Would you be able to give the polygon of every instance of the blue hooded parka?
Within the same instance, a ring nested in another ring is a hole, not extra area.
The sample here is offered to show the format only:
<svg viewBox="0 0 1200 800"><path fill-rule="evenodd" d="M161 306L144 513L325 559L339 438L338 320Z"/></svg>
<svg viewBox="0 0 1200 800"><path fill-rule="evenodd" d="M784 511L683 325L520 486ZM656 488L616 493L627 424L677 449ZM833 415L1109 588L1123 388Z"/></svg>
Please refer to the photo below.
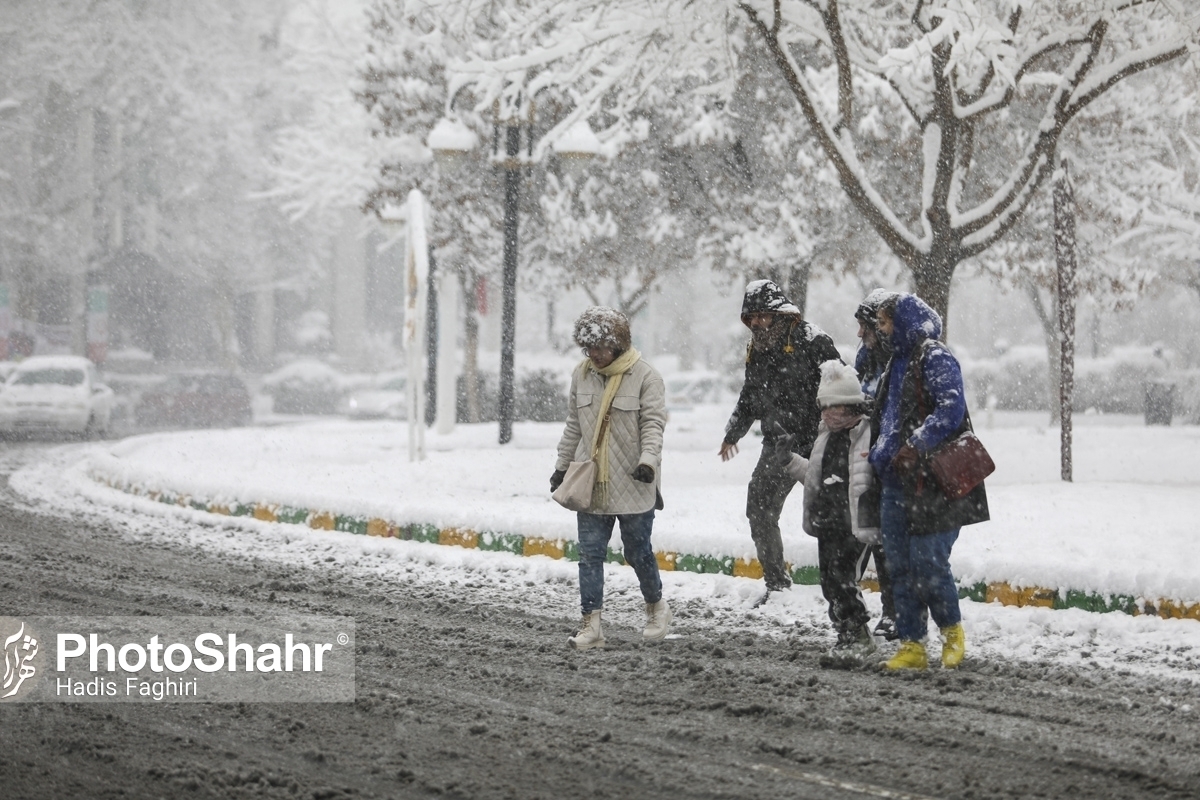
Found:
<svg viewBox="0 0 1200 800"><path fill-rule="evenodd" d="M893 312L892 357L879 383L872 423L876 433L869 459L884 486L905 489L909 510L909 529L912 534L940 532L989 519L985 489L982 483L965 497L954 501L947 500L927 472L922 478L902 479L892 467L892 461L903 445L910 442L922 458L946 440L966 429L969 425L962 373L956 358L940 340L942 322L938 314L916 295L904 294L897 302ZM921 457L918 475L929 468ZM921 378L920 393L917 386L918 371Z"/></svg>

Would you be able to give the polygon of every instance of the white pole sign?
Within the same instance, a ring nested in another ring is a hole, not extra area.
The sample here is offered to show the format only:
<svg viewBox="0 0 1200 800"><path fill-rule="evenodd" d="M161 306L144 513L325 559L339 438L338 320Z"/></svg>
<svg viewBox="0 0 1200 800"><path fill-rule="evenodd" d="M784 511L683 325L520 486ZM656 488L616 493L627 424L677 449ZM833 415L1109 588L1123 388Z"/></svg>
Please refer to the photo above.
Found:
<svg viewBox="0 0 1200 800"><path fill-rule="evenodd" d="M410 461L423 460L425 456L424 437L425 398L426 310L427 277L429 272L425 204L422 192L414 189L409 194L407 200L408 229L406 239L405 295L406 299L403 343L406 353L407 371L409 446Z"/></svg>

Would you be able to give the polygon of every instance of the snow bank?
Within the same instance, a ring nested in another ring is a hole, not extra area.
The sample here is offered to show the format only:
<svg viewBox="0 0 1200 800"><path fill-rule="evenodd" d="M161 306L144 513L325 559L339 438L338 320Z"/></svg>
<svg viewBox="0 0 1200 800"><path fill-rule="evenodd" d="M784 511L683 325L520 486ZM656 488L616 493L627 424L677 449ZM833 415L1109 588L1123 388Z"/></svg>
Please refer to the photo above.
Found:
<svg viewBox="0 0 1200 800"><path fill-rule="evenodd" d="M221 506L272 504L396 522L509 533L574 542L575 517L551 502L548 489L559 425L518 422L512 445L498 446L495 425L460 425L450 436L429 435L427 461L408 462L405 423L329 421L288 427L176 433L136 437L97 448L86 455L88 474L143 490L195 496ZM988 483L993 521L963 529L951 562L964 586L1003 582L1015 587L1043 588L1147 600L1165 598L1187 605L1200 601L1200 540L1193 533L1200 514L1200 459L1196 458L1200 429L1189 427L1158 428L1088 425L1085 418L1075 433L1075 484L1058 481L1058 431L1037 427L1038 416L1024 424L979 431L999 467ZM723 464L717 455L727 408L702 406L674 414L668 425L663 462L665 508L654 525L656 550L750 561L755 555L744 513L745 489L759 452L758 439L748 435L738 458ZM796 566L816 565L816 541L801 533L799 488L781 517L786 557Z"/></svg>

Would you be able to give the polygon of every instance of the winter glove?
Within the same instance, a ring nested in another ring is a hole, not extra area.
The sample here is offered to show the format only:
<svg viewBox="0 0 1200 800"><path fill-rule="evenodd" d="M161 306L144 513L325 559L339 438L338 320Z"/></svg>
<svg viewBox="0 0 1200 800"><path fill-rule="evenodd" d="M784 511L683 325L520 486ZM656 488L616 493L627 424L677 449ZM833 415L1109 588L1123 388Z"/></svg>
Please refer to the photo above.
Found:
<svg viewBox="0 0 1200 800"><path fill-rule="evenodd" d="M648 483L653 483L655 479L655 473L653 468L646 464L638 464L632 473L632 477L639 482Z"/></svg>
<svg viewBox="0 0 1200 800"><path fill-rule="evenodd" d="M773 425L773 430L776 435L772 447L772 451L769 457L774 466L786 470L795 454L793 448L796 438L795 434L790 434L776 421Z"/></svg>
<svg viewBox="0 0 1200 800"><path fill-rule="evenodd" d="M550 488L551 494L561 486L566 474L566 470L555 470L550 478Z"/></svg>
<svg viewBox="0 0 1200 800"><path fill-rule="evenodd" d="M915 448L910 444L905 444L897 453L893 459L892 466L897 475L904 476L916 470L918 459L918 454Z"/></svg>

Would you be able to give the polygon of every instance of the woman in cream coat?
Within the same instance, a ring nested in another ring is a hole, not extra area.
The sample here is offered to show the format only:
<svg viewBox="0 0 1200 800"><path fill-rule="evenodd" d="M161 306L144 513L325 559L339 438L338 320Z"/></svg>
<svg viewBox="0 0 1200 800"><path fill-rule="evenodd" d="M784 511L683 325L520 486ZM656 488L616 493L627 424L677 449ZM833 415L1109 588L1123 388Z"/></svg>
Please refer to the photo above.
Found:
<svg viewBox="0 0 1200 800"><path fill-rule="evenodd" d="M628 318L620 312L603 306L588 308L575 323L574 339L588 357L573 371L566 424L557 449L557 459L550 490L557 491L571 462L596 461L596 481L590 505L577 513L581 605L583 617L579 632L567 641L575 650L605 646L601 622L603 603L604 565L614 524L619 523L625 561L635 569L646 606L645 640L659 640L666 637L672 613L662 597L662 585L650 538L656 509L663 508L658 491L663 431L666 419L664 382L659 374L632 346Z"/></svg>

